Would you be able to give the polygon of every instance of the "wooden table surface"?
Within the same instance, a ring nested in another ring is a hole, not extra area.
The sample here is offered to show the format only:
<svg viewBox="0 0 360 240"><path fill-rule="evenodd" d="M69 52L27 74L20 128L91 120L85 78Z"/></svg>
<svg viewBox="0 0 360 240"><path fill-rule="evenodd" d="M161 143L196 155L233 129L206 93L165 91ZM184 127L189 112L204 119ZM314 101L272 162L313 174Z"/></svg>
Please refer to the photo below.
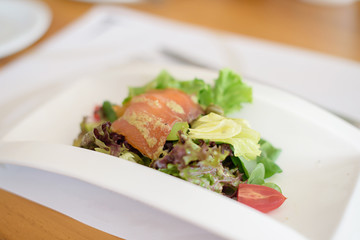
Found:
<svg viewBox="0 0 360 240"><path fill-rule="evenodd" d="M153 0L137 4L122 4L130 8L164 17L213 29L251 36L316 51L343 58L360 62L360 2L348 5L338 6L331 6L315 5L300 1L291 0L164 0ZM0 239L14 240L25 239L29 240L36 239L120 239L88 226L57 212L0 189ZM34 48L87 12L94 4L65 0L42 0L51 8L53 15L52 23L46 34L38 41L28 48L16 54L0 60L0 68L6 67L6 65L27 53L31 52Z"/></svg>

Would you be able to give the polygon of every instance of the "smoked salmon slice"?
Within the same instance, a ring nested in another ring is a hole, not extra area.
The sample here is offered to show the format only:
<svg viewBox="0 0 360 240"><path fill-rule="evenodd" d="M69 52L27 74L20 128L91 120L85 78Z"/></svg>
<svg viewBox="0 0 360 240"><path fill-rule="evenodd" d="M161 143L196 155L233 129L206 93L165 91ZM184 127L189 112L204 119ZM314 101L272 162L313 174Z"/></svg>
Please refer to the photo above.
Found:
<svg viewBox="0 0 360 240"><path fill-rule="evenodd" d="M112 131L113 131L126 137L125 138L130 144L144 155L153 160L157 159L161 153L167 137L176 122L191 122L194 120L203 112L201 107L187 94L177 89L166 89L162 90L152 90L140 95L133 97L130 102L126 104L126 108L122 116L112 123Z"/></svg>

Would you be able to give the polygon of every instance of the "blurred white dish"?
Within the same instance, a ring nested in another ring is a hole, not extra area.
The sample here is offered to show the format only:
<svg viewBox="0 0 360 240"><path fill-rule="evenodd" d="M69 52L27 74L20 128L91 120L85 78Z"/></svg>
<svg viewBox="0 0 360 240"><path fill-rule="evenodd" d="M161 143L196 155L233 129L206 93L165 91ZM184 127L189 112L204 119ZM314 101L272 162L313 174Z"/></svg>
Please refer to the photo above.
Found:
<svg viewBox="0 0 360 240"><path fill-rule="evenodd" d="M3 140L8 141L43 141L47 143L33 143L24 146L20 143L4 144L0 150L2 160L14 158L19 163L60 173L99 185L143 202L184 219L226 238L237 239L264 239L269 236L274 236L278 239L292 239L299 237L296 232L311 239L343 239L345 234L353 234L359 221L358 211L360 207L356 204L349 209L348 205L358 181L360 161L360 131L344 121L315 106L289 94L276 89L246 80L253 87L254 101L251 105L247 105L238 113L232 116L248 119L254 129L258 130L264 138L283 150L277 162L284 172L270 180L280 185L287 199L283 206L267 215L261 214L204 189L148 168L106 155L74 148L70 146L48 145L52 143L70 145L79 131L79 125L83 116L91 113L95 105L105 100L120 103L127 94L127 85L142 85L155 77L162 69L166 69L177 78L186 80L196 77L210 80L217 77L217 73L200 69L175 66L160 66L131 64L87 77L77 82L69 89L45 105L26 119L7 135ZM41 153L46 154L45 160Z"/></svg>
<svg viewBox="0 0 360 240"><path fill-rule="evenodd" d="M41 2L30 0L1 0L0 5L0 58L3 58L19 51L29 46L40 38L47 30L51 22L51 13L48 7Z"/></svg>

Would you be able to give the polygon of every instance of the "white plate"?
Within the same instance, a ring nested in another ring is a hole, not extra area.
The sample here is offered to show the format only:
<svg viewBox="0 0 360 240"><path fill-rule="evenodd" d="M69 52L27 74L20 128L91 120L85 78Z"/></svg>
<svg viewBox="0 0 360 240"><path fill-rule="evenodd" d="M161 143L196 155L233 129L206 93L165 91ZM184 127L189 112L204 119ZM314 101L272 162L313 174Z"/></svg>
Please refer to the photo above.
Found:
<svg viewBox="0 0 360 240"><path fill-rule="evenodd" d="M218 74L200 69L171 66L135 65L121 66L121 67L81 79L66 91L45 105L22 122L5 137L4 141L41 141L47 143L38 143L18 144L4 143L0 149L0 159L6 160L63 174L81 179L126 195L177 216L227 238L264 239L273 234L279 239L292 239L301 238L297 233L309 239L328 239L336 236L339 240L347 233L356 229L355 223L360 221L356 212L360 208L349 209L345 219L356 219L343 227L343 216L358 180L360 161L360 131L356 128L340 119L296 97L273 88L246 80L253 87L254 103L246 106L234 116L248 119L254 128L275 145L282 148L282 153L277 162L284 171L270 180L280 185L287 199L282 207L266 215L257 212L236 202L186 182L145 167L102 154L60 144L70 145L79 131L79 124L83 116L91 113L94 105L106 100L120 103L127 94L127 85L141 85L155 77L164 67L179 79L203 78L209 80L216 78ZM127 184L118 184L126 179Z"/></svg>
<svg viewBox="0 0 360 240"><path fill-rule="evenodd" d="M0 0L0 58L6 57L23 49L29 46L40 38L47 30L51 21L51 13L47 6L41 2L29 0Z"/></svg>

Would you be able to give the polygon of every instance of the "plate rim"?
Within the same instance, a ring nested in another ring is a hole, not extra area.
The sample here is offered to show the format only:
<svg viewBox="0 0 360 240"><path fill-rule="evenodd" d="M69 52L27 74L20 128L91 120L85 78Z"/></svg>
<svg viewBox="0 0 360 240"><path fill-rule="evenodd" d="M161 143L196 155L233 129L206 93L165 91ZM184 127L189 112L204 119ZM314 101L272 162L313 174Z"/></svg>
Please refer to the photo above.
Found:
<svg viewBox="0 0 360 240"><path fill-rule="evenodd" d="M360 135L360 130L336 116L325 110L305 100L300 97L293 95L282 90L266 85L259 83L254 82L246 79L246 81L255 87L260 86L269 90L272 91L273 95L277 95L277 93L281 93L279 98L275 99L275 101L281 102L283 96L288 97L294 100L297 104L304 105L311 108L307 110L313 113L315 112L315 117L319 117L329 122L327 123L339 125L341 129L332 129L337 132L341 131L343 136L345 136L353 141L359 139ZM176 68L176 71L185 70L189 71L193 74L196 70L199 74L205 73L210 74L216 74L216 72L211 70L195 67L191 67L179 65L163 64L156 64L140 63L136 64L130 63L132 64L126 64L116 68L113 73L119 71L119 69L126 68L126 72L128 73L136 69L142 68L144 73L154 72L153 68L160 69L169 69L170 72ZM69 89L75 86L71 84L68 89L66 89L52 98L52 100L65 93ZM93 76L94 80L97 81L96 78L102 74L100 73ZM5 137L5 141L7 136L13 134L12 129ZM356 142L356 146L360 151L360 143ZM139 75L139 73L135 71L134 75ZM40 109L44 107L44 105L39 107ZM311 115L311 118L314 118L314 115ZM51 101L47 104L51 105ZM110 70L105 70L106 73ZM341 224L341 218L340 221Z"/></svg>
<svg viewBox="0 0 360 240"><path fill-rule="evenodd" d="M0 44L0 59L7 57L20 51L30 46L42 37L46 33L49 28L51 24L52 18L52 13L49 7L44 3L37 0L30 0L26 1L22 0L8 0L6 1L0 1L0 5L6 5L13 9L20 5L23 8L27 9L30 14L31 12L34 19L35 19L35 23L32 27L21 34L16 36L18 37L11 41L5 42L5 44Z"/></svg>

